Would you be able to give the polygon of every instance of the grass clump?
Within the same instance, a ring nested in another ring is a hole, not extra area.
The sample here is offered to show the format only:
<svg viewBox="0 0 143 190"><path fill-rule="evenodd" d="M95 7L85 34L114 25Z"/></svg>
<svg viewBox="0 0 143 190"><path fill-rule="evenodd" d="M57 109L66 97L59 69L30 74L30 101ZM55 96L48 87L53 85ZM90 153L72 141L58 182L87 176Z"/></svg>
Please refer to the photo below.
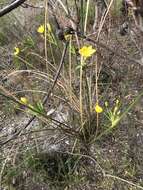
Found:
<svg viewBox="0 0 143 190"><path fill-rule="evenodd" d="M7 158L1 165L1 188L6 184L18 190L36 187L40 190L44 188L67 190L70 189L115 189L125 188L136 189L143 189L139 175L141 166L140 162L135 162L135 154L131 155L131 151L133 144L132 135L137 135L136 141L138 142L139 132L136 126L140 119L136 118L133 108L140 112L142 106L137 104L142 98L142 89L136 84L141 82L141 75L139 61L141 49L139 45L140 35L139 30L137 35L132 35L132 31L122 37L119 31L121 21L127 20L132 27L134 20L121 17L118 22L118 17L120 17L122 5L122 1L107 1L99 3L90 0L72 1L73 2L57 0L57 4L52 1L48 5L44 5L43 14L40 18L40 22L36 23L32 32L25 33L23 37L16 41L11 50L11 54L12 60L9 71L6 77L6 82L0 86L0 94L8 105L7 112L10 113L8 102L12 102L12 106L17 108L19 114L12 114L17 120L15 121L23 120L17 125L13 122L14 133L7 134L8 125L4 123L2 128L3 134L1 138L2 157ZM50 147L55 146L60 145L58 149L50 152ZM135 122L130 123L130 116ZM135 167L131 167L131 159ZM51 14L48 18L48 10ZM116 22L111 22L116 18ZM3 107L2 111L6 113ZM133 52L130 52L130 47Z"/></svg>

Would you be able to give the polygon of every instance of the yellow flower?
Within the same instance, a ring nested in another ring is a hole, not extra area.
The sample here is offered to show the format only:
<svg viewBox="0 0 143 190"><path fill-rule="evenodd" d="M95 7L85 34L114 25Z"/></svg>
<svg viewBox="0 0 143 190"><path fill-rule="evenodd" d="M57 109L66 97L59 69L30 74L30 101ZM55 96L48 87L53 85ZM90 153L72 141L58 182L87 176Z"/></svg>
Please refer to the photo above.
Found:
<svg viewBox="0 0 143 190"><path fill-rule="evenodd" d="M98 113L102 113L103 112L103 108L100 106L99 106L98 102L95 107L95 111Z"/></svg>
<svg viewBox="0 0 143 190"><path fill-rule="evenodd" d="M96 49L93 49L92 46L83 46L79 51L80 55L84 57L85 58L91 57L93 53L94 54L96 51Z"/></svg>
<svg viewBox="0 0 143 190"><path fill-rule="evenodd" d="M19 54L20 53L20 49L17 47L15 47L14 50L14 54L15 56Z"/></svg>
<svg viewBox="0 0 143 190"><path fill-rule="evenodd" d="M37 30L38 33L43 34L45 30L45 29L44 25L40 25Z"/></svg>
<svg viewBox="0 0 143 190"><path fill-rule="evenodd" d="M27 105L28 103L28 99L26 97L22 97L21 96L20 101L22 104Z"/></svg>
<svg viewBox="0 0 143 190"><path fill-rule="evenodd" d="M52 32L52 29L50 24L48 22L47 24L48 32Z"/></svg>

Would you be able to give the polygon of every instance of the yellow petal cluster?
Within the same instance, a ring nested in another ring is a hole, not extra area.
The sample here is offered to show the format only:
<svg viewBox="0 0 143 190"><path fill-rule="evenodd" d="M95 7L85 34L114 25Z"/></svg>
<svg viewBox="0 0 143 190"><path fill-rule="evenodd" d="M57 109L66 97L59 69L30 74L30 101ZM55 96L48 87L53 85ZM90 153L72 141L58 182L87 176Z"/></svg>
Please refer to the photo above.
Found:
<svg viewBox="0 0 143 190"><path fill-rule="evenodd" d="M28 99L26 97L22 97L21 96L20 101L22 104L27 105L28 103Z"/></svg>
<svg viewBox="0 0 143 190"><path fill-rule="evenodd" d="M85 58L91 57L96 51L97 50L91 47L93 46L83 46L79 51L80 55L84 57Z"/></svg>
<svg viewBox="0 0 143 190"><path fill-rule="evenodd" d="M14 55L16 56L20 53L20 49L17 47L15 47L14 50Z"/></svg>
<svg viewBox="0 0 143 190"><path fill-rule="evenodd" d="M44 25L40 25L37 30L38 33L43 34L45 30L45 29Z"/></svg>
<svg viewBox="0 0 143 190"><path fill-rule="evenodd" d="M98 105L100 104L96 104L95 109L96 113L102 113L103 112L103 108L100 106Z"/></svg>

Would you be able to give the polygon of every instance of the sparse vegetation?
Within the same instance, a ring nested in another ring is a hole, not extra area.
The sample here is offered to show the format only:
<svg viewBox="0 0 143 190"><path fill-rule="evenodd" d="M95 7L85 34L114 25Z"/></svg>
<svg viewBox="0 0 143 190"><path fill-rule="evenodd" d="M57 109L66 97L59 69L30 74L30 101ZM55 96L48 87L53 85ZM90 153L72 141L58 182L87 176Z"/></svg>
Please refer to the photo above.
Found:
<svg viewBox="0 0 143 190"><path fill-rule="evenodd" d="M141 20L143 20L141 12L134 14L136 6L140 7L141 3L137 4L120 0L62 0L39 1L28 0L16 9L0 18L0 106L0 189L9 190L75 190L86 189L93 190L136 190L143 189L143 157L142 100L143 91L142 86L142 31ZM5 7L5 2L1 2L0 6Z"/></svg>

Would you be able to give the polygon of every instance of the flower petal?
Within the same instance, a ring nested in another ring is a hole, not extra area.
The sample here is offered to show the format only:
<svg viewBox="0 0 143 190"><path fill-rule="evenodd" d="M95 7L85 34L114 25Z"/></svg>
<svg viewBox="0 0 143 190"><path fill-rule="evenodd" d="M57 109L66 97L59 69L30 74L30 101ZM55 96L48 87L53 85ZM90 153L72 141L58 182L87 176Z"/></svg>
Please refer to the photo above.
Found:
<svg viewBox="0 0 143 190"><path fill-rule="evenodd" d="M37 32L41 34L44 33L45 29L44 25L40 25L37 30Z"/></svg>
<svg viewBox="0 0 143 190"><path fill-rule="evenodd" d="M26 97L22 97L21 96L20 101L22 104L27 105L28 103L28 99Z"/></svg>
<svg viewBox="0 0 143 190"><path fill-rule="evenodd" d="M83 46L79 51L80 55L84 57L85 58L91 57L92 55L93 54L97 51L91 47L93 46Z"/></svg>
<svg viewBox="0 0 143 190"><path fill-rule="evenodd" d="M15 50L14 53L15 56L19 54L20 53L20 49L17 47L15 47L14 50Z"/></svg>
<svg viewBox="0 0 143 190"><path fill-rule="evenodd" d="M102 113L103 112L103 108L97 104L96 103L95 110L97 113Z"/></svg>

